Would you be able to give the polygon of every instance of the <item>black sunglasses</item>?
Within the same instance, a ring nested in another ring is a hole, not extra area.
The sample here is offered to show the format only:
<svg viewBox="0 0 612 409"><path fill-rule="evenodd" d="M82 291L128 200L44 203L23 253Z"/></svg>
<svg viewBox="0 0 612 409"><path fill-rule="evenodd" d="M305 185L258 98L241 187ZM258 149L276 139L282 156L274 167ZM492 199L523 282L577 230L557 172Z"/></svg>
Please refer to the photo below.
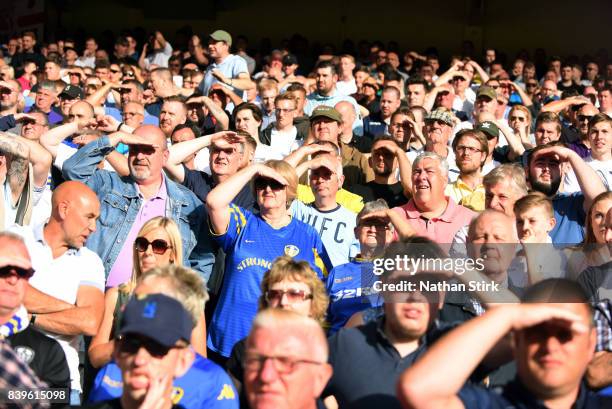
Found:
<svg viewBox="0 0 612 409"><path fill-rule="evenodd" d="M6 266L0 267L0 278L7 278L13 275L17 275L20 278L27 279L31 278L34 274L34 269L30 268L31 269L26 269L19 267L8 265Z"/></svg>
<svg viewBox="0 0 612 409"><path fill-rule="evenodd" d="M578 115L577 118L579 122L589 122L593 116L594 115Z"/></svg>
<svg viewBox="0 0 612 409"><path fill-rule="evenodd" d="M142 237L138 237L135 241L135 246L136 250L140 252L144 252L148 250L149 245L151 245L153 253L161 255L165 253L171 246L164 240L160 239L156 239L151 242L149 242L146 238Z"/></svg>
<svg viewBox="0 0 612 409"><path fill-rule="evenodd" d="M128 354L132 355L137 353L141 348L145 348L150 355L157 358L162 358L170 351L171 347L167 347L151 339L130 334L126 336L121 336L119 339L119 353Z"/></svg>
<svg viewBox="0 0 612 409"><path fill-rule="evenodd" d="M260 177L255 179L254 184L255 190L264 190L268 185L271 189L276 191L284 189L285 187L284 185L273 179Z"/></svg>

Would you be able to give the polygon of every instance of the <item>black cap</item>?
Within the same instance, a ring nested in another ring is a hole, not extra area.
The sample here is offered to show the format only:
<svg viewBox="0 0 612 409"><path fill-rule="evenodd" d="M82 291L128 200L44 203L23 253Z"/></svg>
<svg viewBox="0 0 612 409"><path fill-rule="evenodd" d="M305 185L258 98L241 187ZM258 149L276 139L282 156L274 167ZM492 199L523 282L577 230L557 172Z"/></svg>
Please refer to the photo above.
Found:
<svg viewBox="0 0 612 409"><path fill-rule="evenodd" d="M77 99L81 99L85 96L81 88L73 85L67 85L60 94L58 98Z"/></svg>
<svg viewBox="0 0 612 409"><path fill-rule="evenodd" d="M282 64L287 66L290 65L298 64L298 61L295 55L291 54L288 54L284 56L282 60Z"/></svg>
<svg viewBox="0 0 612 409"><path fill-rule="evenodd" d="M120 327L118 335L133 334L141 335L151 339L167 347L173 347L179 339L189 342L194 324L192 318L179 301L161 294L152 294L143 296L134 296L127 304L123 313Z"/></svg>

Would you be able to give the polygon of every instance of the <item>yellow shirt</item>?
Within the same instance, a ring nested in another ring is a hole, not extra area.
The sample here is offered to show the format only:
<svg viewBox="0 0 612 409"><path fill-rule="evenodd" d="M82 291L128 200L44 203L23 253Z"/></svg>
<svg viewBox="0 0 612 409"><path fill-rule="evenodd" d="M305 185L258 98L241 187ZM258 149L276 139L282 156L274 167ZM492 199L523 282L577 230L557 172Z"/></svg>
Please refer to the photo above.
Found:
<svg viewBox="0 0 612 409"><path fill-rule="evenodd" d="M362 209L364 205L362 197L348 191L344 189L340 189L336 195L336 202L341 205L353 212L358 213ZM315 197L310 187L302 184L298 184L297 195L297 199L305 203L311 203L315 201Z"/></svg>
<svg viewBox="0 0 612 409"><path fill-rule="evenodd" d="M449 196L458 204L478 212L484 211L485 205L485 190L483 184L478 185L476 189L472 189L459 178L453 183L446 186L445 194Z"/></svg>

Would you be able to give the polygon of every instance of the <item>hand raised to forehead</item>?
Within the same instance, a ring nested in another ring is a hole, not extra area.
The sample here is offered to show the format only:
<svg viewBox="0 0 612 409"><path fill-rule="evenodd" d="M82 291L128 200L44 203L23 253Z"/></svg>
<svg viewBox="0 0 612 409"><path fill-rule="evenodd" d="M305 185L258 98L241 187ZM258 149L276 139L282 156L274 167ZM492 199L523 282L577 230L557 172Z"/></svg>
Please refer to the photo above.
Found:
<svg viewBox="0 0 612 409"><path fill-rule="evenodd" d="M231 131L224 131L213 134L211 138L211 145L212 145L218 148L223 149L233 148L233 144L241 143L245 143L245 138L243 135L239 135L235 132Z"/></svg>
<svg viewBox="0 0 612 409"><path fill-rule="evenodd" d="M271 167L261 164L252 166L256 166L257 174L261 177L272 179L276 181L285 186L289 185L288 184L287 180L279 173Z"/></svg>

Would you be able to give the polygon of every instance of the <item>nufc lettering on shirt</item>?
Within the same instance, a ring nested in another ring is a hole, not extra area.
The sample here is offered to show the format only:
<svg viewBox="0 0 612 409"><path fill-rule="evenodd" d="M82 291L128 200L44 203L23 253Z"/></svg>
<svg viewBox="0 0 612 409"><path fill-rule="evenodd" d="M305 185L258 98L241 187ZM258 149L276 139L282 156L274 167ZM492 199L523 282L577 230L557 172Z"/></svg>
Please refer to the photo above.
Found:
<svg viewBox="0 0 612 409"><path fill-rule="evenodd" d="M334 241L339 244L341 244L345 241L344 237L348 234L350 234L346 232L347 223L340 221L338 221L335 227L334 237ZM330 226L334 221L332 218L323 217L320 224L318 231L319 236L322 236L325 231L329 230ZM304 214L302 221L307 224L311 226L317 230L317 224L319 215L308 214ZM352 231L350 233L352 236Z"/></svg>

